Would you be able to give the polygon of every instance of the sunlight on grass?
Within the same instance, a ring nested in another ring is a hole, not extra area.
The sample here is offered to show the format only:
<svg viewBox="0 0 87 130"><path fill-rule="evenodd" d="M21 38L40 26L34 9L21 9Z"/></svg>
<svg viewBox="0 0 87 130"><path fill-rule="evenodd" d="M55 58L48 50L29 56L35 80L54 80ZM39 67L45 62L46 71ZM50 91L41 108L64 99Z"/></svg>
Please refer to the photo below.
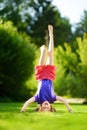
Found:
<svg viewBox="0 0 87 130"><path fill-rule="evenodd" d="M69 113L63 104L54 104L55 109L56 107L57 112L53 113L41 113L35 112L33 111L36 106L35 104L30 105L25 113L20 113L20 110L23 104L21 103L0 103L0 130L33 130L47 130L45 129L52 130L58 130L56 129L63 130L80 130L87 129L87 122L86 124L87 116L87 106L85 105L71 105L72 109L73 109L74 113Z"/></svg>

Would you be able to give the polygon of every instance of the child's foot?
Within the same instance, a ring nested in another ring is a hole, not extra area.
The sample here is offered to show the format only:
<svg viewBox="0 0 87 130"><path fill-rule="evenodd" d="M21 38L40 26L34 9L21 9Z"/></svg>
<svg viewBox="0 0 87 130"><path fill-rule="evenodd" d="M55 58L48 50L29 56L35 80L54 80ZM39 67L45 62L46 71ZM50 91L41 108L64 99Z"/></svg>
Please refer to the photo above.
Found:
<svg viewBox="0 0 87 130"><path fill-rule="evenodd" d="M53 26L52 25L48 25L49 36L52 36L53 34Z"/></svg>
<svg viewBox="0 0 87 130"><path fill-rule="evenodd" d="M20 112L25 112L25 110L21 110Z"/></svg>

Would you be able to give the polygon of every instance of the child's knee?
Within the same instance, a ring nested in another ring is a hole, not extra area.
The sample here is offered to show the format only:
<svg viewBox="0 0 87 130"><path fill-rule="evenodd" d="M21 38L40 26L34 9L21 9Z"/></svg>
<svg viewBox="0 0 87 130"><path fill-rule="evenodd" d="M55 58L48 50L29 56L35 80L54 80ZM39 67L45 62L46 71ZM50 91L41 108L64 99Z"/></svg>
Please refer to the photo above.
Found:
<svg viewBox="0 0 87 130"><path fill-rule="evenodd" d="M47 54L46 53L46 49L45 45L42 45L40 48L41 53Z"/></svg>
<svg viewBox="0 0 87 130"><path fill-rule="evenodd" d="M50 51L48 50L47 54L49 55L47 56L52 56L53 55L53 51L51 49Z"/></svg>

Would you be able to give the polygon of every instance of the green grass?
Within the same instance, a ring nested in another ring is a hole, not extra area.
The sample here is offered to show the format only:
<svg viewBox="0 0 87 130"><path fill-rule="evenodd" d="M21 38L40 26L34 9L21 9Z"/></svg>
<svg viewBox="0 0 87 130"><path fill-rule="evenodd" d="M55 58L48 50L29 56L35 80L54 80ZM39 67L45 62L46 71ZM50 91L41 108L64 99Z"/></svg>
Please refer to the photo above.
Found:
<svg viewBox="0 0 87 130"><path fill-rule="evenodd" d="M30 105L25 113L20 113L20 110L23 104L24 103L0 103L0 130L86 130L87 128L87 105L75 105L71 104L72 110L73 108L74 113L68 113L67 109L66 108L63 104L54 104L55 109L56 107L57 112L53 113L41 113L35 112L33 111L36 106L36 104L32 104Z"/></svg>

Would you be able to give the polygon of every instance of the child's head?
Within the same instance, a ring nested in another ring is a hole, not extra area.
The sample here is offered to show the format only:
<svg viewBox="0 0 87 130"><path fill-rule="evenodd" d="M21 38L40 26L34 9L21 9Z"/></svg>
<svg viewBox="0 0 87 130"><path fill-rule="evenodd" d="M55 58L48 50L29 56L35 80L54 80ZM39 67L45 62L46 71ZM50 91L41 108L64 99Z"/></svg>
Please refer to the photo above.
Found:
<svg viewBox="0 0 87 130"><path fill-rule="evenodd" d="M55 112L56 111L48 101L44 101L37 110L37 111L42 112Z"/></svg>
<svg viewBox="0 0 87 130"><path fill-rule="evenodd" d="M41 105L41 111L48 112L51 110L51 106L49 102L48 101L44 101Z"/></svg>

